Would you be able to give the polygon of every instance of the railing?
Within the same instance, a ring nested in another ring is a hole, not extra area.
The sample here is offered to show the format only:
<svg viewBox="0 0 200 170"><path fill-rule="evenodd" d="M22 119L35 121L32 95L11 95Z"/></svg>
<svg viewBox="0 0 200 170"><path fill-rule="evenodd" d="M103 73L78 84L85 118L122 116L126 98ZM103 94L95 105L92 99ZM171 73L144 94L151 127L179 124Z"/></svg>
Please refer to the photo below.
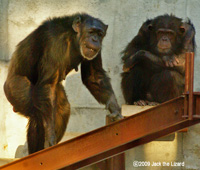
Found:
<svg viewBox="0 0 200 170"><path fill-rule="evenodd" d="M184 95L137 114L131 116L122 120L87 133L70 140L25 157L21 159L0 167L1 170L11 170L15 169L24 170L31 170L35 169L40 170L53 170L63 168L66 170L72 170L80 168L100 161L119 154L131 148L144 144L161 137L187 127L200 123L200 92L193 93L194 58L194 53L186 53L186 86Z"/></svg>

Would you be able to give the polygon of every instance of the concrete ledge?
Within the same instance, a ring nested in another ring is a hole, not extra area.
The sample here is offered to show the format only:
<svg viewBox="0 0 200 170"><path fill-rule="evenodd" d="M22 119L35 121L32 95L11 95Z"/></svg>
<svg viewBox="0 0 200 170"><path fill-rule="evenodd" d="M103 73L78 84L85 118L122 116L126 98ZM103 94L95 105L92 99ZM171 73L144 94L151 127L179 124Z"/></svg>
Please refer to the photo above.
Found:
<svg viewBox="0 0 200 170"><path fill-rule="evenodd" d="M132 115L137 114L141 112L151 108L155 106L145 106L129 105L122 105L122 115L125 117L131 116ZM168 135L155 140L156 141L173 141L175 138L175 133Z"/></svg>
<svg viewBox="0 0 200 170"><path fill-rule="evenodd" d="M9 163L18 159L19 158L0 158L0 166L2 166Z"/></svg>

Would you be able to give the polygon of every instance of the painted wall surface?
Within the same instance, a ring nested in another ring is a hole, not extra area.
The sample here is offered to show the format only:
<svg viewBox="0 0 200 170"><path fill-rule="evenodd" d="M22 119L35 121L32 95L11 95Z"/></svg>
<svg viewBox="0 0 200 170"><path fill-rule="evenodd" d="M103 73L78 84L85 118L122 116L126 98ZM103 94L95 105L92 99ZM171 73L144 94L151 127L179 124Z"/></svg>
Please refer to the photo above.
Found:
<svg viewBox="0 0 200 170"><path fill-rule="evenodd" d="M191 19L196 29L196 37L197 51L195 61L195 90L200 92L200 50L198 49L200 42L200 1L198 0L106 0L22 0L0 0L0 93L0 158L13 158L23 154L16 153L16 149L21 145L24 145L26 140L26 128L27 120L13 112L11 106L6 99L3 90L3 84L6 78L8 64L16 45L37 27L44 20L50 17L61 16L75 13L76 12L85 12L100 19L109 25L107 35L104 40L102 54L104 67L111 79L111 82L117 98L120 105L125 103L120 88L122 65L120 59L120 53L137 33L139 28L146 19L155 17L166 13L175 15L184 19L188 17ZM163 162L182 161L186 164L182 169L200 169L200 125L189 128L188 132L184 134L176 134L175 141L165 141L161 142L155 141L145 145L136 148L126 152L126 170L133 170L133 161L159 161ZM105 115L109 113L104 109L105 107L97 103L87 89L82 85L79 68L79 72L71 72L64 83L67 95L72 108L72 113L68 127L66 132L78 132L83 133L99 127L105 125ZM137 168L142 170L181 169L180 167L165 167L159 166L157 167L143 167ZM24 150L24 155L27 153Z"/></svg>

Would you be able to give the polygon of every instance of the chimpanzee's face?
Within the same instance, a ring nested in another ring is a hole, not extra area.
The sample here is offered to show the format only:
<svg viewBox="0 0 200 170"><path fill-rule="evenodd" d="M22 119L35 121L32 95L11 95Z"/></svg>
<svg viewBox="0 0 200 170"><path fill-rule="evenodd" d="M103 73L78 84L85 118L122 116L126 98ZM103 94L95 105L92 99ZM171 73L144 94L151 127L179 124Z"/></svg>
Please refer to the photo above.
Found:
<svg viewBox="0 0 200 170"><path fill-rule="evenodd" d="M172 46L174 44L176 35L175 31L174 31L170 29L165 29L162 28L158 29L156 33L157 43L157 48L158 52L163 53L168 53L170 50L171 52Z"/></svg>
<svg viewBox="0 0 200 170"><path fill-rule="evenodd" d="M79 36L79 40L80 50L81 54L85 59L90 60L94 59L97 56L101 49L103 39L106 34L106 31L108 26L103 24L103 23L98 20L90 18L82 23L81 24L78 29L79 31L77 36Z"/></svg>
<svg viewBox="0 0 200 170"><path fill-rule="evenodd" d="M150 41L151 47L153 47L154 52L156 52L158 54L165 55L170 54L174 54L174 52L178 50L176 49L182 47L184 38L186 30L186 25L183 24L180 19L170 16L160 16L162 17L158 17L150 23L149 28L148 26L150 37Z"/></svg>

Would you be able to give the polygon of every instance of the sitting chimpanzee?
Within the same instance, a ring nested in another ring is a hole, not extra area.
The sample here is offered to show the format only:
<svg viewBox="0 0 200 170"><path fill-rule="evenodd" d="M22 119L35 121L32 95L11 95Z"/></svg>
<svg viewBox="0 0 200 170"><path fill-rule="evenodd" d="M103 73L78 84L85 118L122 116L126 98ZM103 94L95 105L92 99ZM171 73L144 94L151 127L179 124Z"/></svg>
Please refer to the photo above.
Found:
<svg viewBox="0 0 200 170"><path fill-rule="evenodd" d="M111 113L111 117L115 120L121 118L120 108L117 103L115 96L108 77L102 66L101 52L102 42L108 26L101 21L86 14L75 14L75 15L49 19L42 24L22 41L19 43L10 63L7 79L4 86L5 93L7 98L12 105L14 111L19 113L25 116L29 119L27 135L29 153L31 154L44 148L44 145L51 146L60 141L65 131L68 121L70 113L70 106L68 102L66 94L61 82L71 70L76 69L79 64L81 64L81 73L83 82L97 100L100 103L105 104Z"/></svg>
<svg viewBox="0 0 200 170"><path fill-rule="evenodd" d="M183 23L182 19L176 17L172 15L168 15L166 14L144 22L140 29L138 33L128 45L123 52L122 60L124 64L123 68L122 79L121 85L124 97L127 104L146 105L153 105L164 102L168 100L178 96L182 94L184 90L185 78L185 52L194 52L195 44L195 38L194 40L195 30L193 24L189 21Z"/></svg>

